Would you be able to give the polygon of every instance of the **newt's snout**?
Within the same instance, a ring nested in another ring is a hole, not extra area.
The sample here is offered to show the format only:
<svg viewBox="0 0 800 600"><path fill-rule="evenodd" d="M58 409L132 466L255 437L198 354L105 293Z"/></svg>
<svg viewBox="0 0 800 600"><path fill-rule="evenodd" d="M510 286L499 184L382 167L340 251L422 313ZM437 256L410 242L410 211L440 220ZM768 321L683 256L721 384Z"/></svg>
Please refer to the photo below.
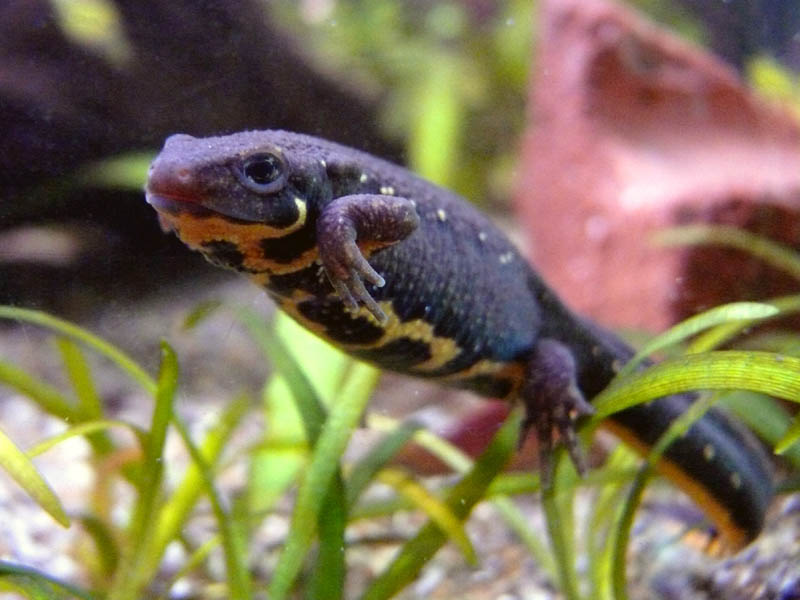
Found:
<svg viewBox="0 0 800 600"><path fill-rule="evenodd" d="M147 202L159 211L174 213L199 208L201 193L197 179L190 167L171 152L167 144L161 154L156 157L150 166L145 191Z"/></svg>

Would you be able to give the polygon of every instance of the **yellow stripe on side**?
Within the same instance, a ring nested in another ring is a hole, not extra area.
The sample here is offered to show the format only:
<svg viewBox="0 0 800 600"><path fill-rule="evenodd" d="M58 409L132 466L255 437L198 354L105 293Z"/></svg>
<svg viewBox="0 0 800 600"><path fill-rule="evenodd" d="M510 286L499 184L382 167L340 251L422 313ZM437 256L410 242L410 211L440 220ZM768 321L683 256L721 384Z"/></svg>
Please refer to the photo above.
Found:
<svg viewBox="0 0 800 600"><path fill-rule="evenodd" d="M728 507L709 489L674 462L662 457L657 464L657 470L688 495L717 527L723 539L721 551L735 551L745 546L749 541L748 532L736 524ZM646 456L651 449L637 437L634 432L611 420L605 420L603 426L625 442L641 455Z"/></svg>
<svg viewBox="0 0 800 600"><path fill-rule="evenodd" d="M243 266L251 271L258 272L255 274L266 273L273 275L280 275L292 273L303 269L314 263L318 257L318 252L316 246L304 252L290 262L282 263L266 259L261 256L254 256L250 253L244 253ZM261 285L259 279L255 279L256 283Z"/></svg>
<svg viewBox="0 0 800 600"><path fill-rule="evenodd" d="M401 338L406 338L427 343L430 349L431 358L410 368L408 372L413 375L424 377L428 374L443 366L460 354L461 349L453 339L434 335L432 324L420 319L404 322L399 320L394 312L391 301L383 301L378 304L390 318L384 327L384 335L372 344L348 344L327 338L325 325L308 319L297 310L297 305L304 300L314 298L310 293L294 290L290 298L277 298L280 308L305 328L344 351L378 349L389 343ZM466 369L449 375L432 378L444 384L453 384L476 376L485 375L508 379L514 384L506 398L514 397L522 380L524 368L521 364L513 362L500 362L483 359ZM357 312L351 314L353 318L362 317L377 323L369 310L362 306Z"/></svg>
<svg viewBox="0 0 800 600"><path fill-rule="evenodd" d="M497 400L508 400L516 398L522 383L525 369L523 364L516 362L499 362L486 359L482 359L466 369L453 374L434 378L434 380L440 382L445 385L456 385L459 381L471 379L475 377L485 375L507 380L511 381L512 386L508 394Z"/></svg>

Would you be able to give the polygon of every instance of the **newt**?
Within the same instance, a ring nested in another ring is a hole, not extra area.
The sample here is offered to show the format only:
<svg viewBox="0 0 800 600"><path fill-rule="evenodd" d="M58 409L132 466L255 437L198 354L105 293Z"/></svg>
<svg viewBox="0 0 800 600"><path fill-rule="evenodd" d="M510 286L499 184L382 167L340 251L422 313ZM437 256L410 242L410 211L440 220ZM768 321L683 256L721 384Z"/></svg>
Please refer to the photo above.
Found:
<svg viewBox="0 0 800 600"><path fill-rule="evenodd" d="M363 152L311 136L281 131L248 131L220 137L198 138L183 134L172 135L151 165L145 194L164 227L216 265L242 273L265 290L278 306L302 325L354 357L394 371L470 390L482 396L522 402L525 410L522 437L532 429L538 438L543 481L548 481L551 452L562 443L580 472L586 469L576 436L577 421L592 412L591 399L605 388L633 351L612 333L569 310L491 220L464 199L421 178L406 169ZM658 468L697 503L715 525L727 547L740 548L759 535L773 492L772 472L763 454L740 425L716 409L709 411L664 452ZM645 453L696 398L693 394L679 394L627 409L606 419L611 430L637 450Z"/></svg>

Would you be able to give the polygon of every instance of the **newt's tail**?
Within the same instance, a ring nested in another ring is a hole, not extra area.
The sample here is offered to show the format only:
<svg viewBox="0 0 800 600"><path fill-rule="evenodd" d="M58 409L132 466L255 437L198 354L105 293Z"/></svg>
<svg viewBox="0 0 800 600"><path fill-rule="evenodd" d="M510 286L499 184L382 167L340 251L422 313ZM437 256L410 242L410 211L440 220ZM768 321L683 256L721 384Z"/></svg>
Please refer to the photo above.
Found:
<svg viewBox="0 0 800 600"><path fill-rule="evenodd" d="M719 410L712 409L696 422L686 434L674 440L662 456L657 468L693 499L720 531L724 545L733 549L740 548L754 539L762 529L766 513L773 495L773 475L765 452L751 433ZM624 410L609 417L606 423L609 429L640 452L647 453L677 417L684 413L696 398L696 394L680 394L662 398ZM583 321L584 330L578 335L588 335L593 341L594 363L585 358L585 364L593 364L584 375L580 385L587 397L593 398L613 377L614 363L623 364L632 356L632 350L615 336L592 323Z"/></svg>
<svg viewBox="0 0 800 600"><path fill-rule="evenodd" d="M773 495L773 478L764 453L750 433L719 411L712 409L694 424L685 435L678 438L668 447L658 465L659 470L692 498L719 530L726 545L734 549L742 547L754 539L763 527L765 515ZM686 394L666 397L625 410L610 417L607 423L612 431L638 451L647 452L678 416L683 413L694 400L694 396Z"/></svg>

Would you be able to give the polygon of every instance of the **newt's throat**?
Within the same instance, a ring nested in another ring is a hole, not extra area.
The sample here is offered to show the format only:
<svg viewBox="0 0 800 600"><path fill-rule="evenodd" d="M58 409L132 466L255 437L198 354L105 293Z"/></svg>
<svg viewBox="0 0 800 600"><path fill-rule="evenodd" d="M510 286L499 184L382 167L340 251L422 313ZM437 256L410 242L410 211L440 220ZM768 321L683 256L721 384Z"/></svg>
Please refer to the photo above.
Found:
<svg viewBox="0 0 800 600"><path fill-rule="evenodd" d="M206 209L202 214L191 211L172 212L159 210L159 219L163 228L174 233L189 247L202 253L213 264L236 270L248 274L262 273L275 274L291 273L308 266L317 259L317 250L313 236L312 223L296 228L296 224L282 230L260 223L249 223L238 221ZM275 251L276 246L281 252Z"/></svg>

